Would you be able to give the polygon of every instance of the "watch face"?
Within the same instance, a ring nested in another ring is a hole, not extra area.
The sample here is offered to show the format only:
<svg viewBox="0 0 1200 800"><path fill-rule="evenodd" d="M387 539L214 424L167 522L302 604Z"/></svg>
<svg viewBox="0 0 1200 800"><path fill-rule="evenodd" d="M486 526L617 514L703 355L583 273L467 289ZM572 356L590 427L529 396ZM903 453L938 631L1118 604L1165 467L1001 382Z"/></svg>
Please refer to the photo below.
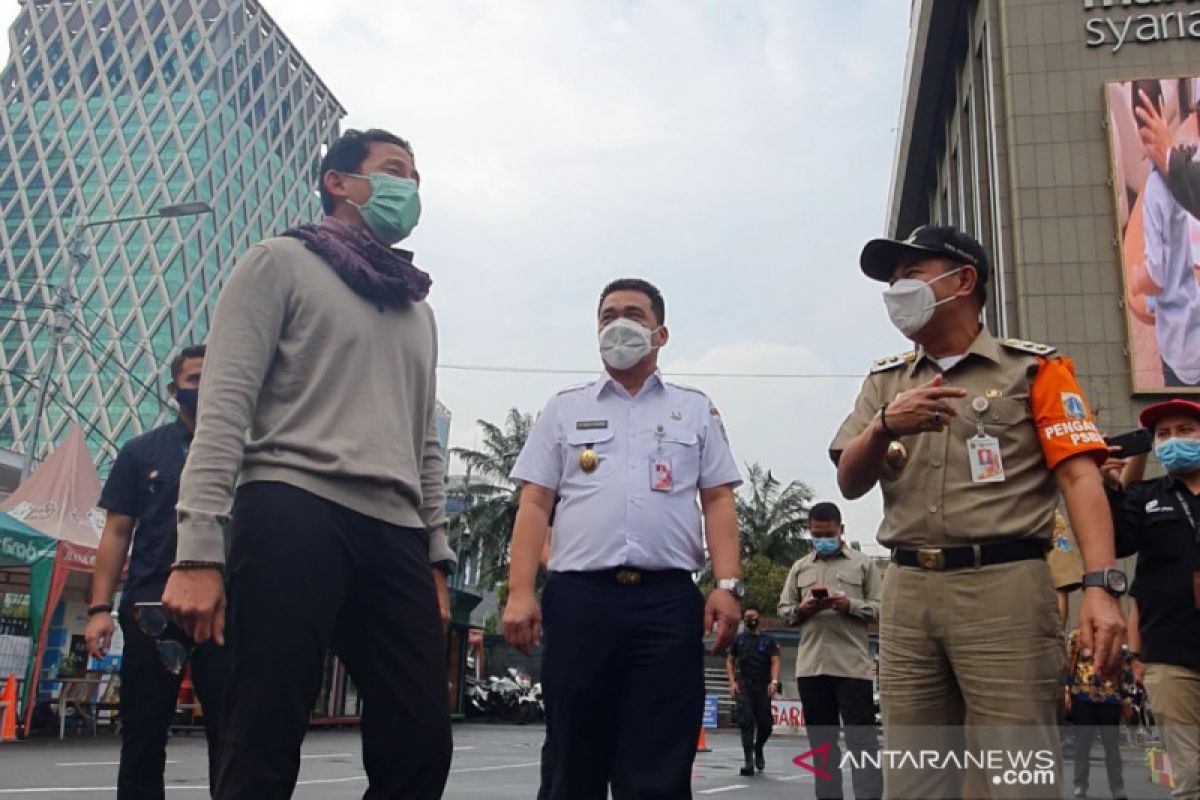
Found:
<svg viewBox="0 0 1200 800"><path fill-rule="evenodd" d="M1125 593L1127 589L1127 578L1125 574L1118 570L1109 570L1107 574L1108 587L1113 591L1119 593Z"/></svg>

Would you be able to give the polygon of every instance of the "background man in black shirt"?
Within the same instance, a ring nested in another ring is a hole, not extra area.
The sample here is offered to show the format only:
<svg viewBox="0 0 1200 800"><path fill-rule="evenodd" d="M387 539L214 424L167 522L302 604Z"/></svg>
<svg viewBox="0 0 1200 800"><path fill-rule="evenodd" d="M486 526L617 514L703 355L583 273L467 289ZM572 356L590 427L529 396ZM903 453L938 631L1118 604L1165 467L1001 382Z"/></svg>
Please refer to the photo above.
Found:
<svg viewBox="0 0 1200 800"><path fill-rule="evenodd" d="M130 440L121 448L97 505L107 511L93 578L86 636L90 655L102 659L110 647L114 628L111 599L128 552L129 564L118 615L124 638L121 666L120 714L123 739L118 780L118 800L163 799L167 736L182 676L170 674L159 657L156 642L139 628L132 609L136 602L159 602L176 552L176 507L179 479L195 428L197 393L206 349L201 345L184 348L172 361L168 392L180 407L177 419ZM220 711L220 701L230 670L227 652L210 642L199 646L191 655L191 678L202 707L209 748L211 786L216 752L216 724Z"/></svg>
<svg viewBox="0 0 1200 800"><path fill-rule="evenodd" d="M773 717L771 707L771 697L779 688L780 647L773 636L758 633L760 614L755 608L747 607L743 615L746 630L736 636L726 660L726 669L731 695L737 701L737 712L745 758L745 763L739 774L752 777L756 767L760 771L765 770L764 746L773 729Z"/></svg>
<svg viewBox="0 0 1200 800"><path fill-rule="evenodd" d="M1179 398L1149 406L1141 412L1141 423L1154 434L1155 453L1169 474L1156 479L1132 482L1122 490L1111 483L1108 489L1113 512L1118 556L1139 553L1132 592L1136 601L1140 652L1135 655L1145 663L1145 682L1172 766L1173 785L1172 798L1200 798L1200 584L1200 437L1200 403Z"/></svg>

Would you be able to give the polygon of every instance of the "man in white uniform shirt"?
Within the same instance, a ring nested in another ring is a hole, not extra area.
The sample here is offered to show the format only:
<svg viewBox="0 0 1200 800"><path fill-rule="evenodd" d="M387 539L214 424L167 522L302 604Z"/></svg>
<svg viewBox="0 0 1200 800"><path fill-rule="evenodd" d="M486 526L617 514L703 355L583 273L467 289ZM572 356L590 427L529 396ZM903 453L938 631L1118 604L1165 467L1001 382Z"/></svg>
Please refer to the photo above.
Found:
<svg viewBox="0 0 1200 800"><path fill-rule="evenodd" d="M509 641L525 649L539 641L544 617L543 683L547 708L547 785L541 791L552 800L605 800L610 786L614 800L680 800L691 797L690 781L704 698L702 636L716 627L715 652L727 646L737 628L742 590L733 490L741 481L718 411L702 391L666 383L657 370L657 353L668 341L663 296L653 285L639 279L620 279L604 288L598 312L599 345L606 372L596 381L559 392L544 408L513 470L511 478L523 484L512 540L508 601L502 622ZM556 494L559 498L541 609L534 592L535 578ZM691 576L704 567L706 539L717 586L704 601Z"/></svg>

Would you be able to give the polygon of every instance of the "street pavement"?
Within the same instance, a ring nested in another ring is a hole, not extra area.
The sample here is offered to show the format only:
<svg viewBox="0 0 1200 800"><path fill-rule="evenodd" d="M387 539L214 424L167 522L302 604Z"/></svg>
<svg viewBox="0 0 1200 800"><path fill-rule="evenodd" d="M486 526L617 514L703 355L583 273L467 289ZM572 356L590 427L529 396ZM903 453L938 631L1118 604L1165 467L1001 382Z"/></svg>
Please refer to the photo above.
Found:
<svg viewBox="0 0 1200 800"><path fill-rule="evenodd" d="M0 798L114 798L119 740L103 734L97 738L82 736L62 741L44 739L0 745ZM445 799L534 800L538 783L538 763L543 731L540 726L525 727L471 722L455 726L455 755ZM696 797L775 799L812 798L812 776L792 763L792 759L809 748L804 737L776 736L768 745L768 771L749 779L738 775L741 757L740 741L735 731L709 732L706 742L713 752L698 754L692 787ZM366 787L360 756L358 729L313 730L305 741L299 781L294 797L300 800L335 800L361 797ZM202 735L174 736L168 748L167 782L168 798L207 797L205 744ZM1160 800L1169 796L1166 789L1148 783L1147 770L1137 750L1125 749L1125 776L1131 800ZM1098 741L1092 756L1092 798L1108 798L1108 792L1103 790L1104 770ZM847 776L845 797L853 797Z"/></svg>

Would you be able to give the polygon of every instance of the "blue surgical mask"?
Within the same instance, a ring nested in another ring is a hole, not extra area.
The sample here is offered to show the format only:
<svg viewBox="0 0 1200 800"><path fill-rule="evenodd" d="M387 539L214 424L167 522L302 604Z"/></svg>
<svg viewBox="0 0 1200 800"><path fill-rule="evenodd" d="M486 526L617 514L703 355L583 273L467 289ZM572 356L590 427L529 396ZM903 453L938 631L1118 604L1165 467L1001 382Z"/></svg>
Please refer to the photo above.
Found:
<svg viewBox="0 0 1200 800"><path fill-rule="evenodd" d="M834 554L840 549L841 545L840 537L814 537L812 541L816 552L819 555L826 556Z"/></svg>
<svg viewBox="0 0 1200 800"><path fill-rule="evenodd" d="M1169 473L1184 474L1200 470L1200 439L1174 437L1163 441L1158 442L1155 446L1155 453Z"/></svg>
<svg viewBox="0 0 1200 800"><path fill-rule="evenodd" d="M368 200L361 204L348 201L358 209L371 232L384 244L391 246L409 236L419 221L421 206L417 181L377 172L369 175L346 173L351 176L365 179L370 182L371 194Z"/></svg>

